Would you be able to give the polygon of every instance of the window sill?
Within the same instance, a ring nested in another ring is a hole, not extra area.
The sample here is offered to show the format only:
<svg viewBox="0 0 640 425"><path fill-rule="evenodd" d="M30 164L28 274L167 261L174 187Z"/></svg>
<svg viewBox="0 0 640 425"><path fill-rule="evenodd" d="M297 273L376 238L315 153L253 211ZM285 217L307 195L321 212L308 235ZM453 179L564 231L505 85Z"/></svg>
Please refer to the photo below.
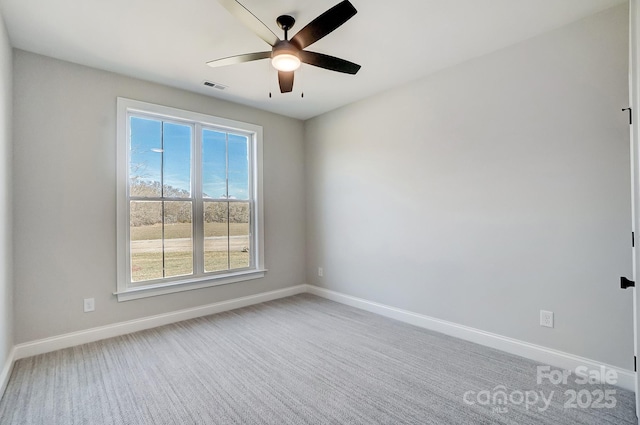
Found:
<svg viewBox="0 0 640 425"><path fill-rule="evenodd" d="M114 293L117 297L118 302L126 301L162 295L179 292L227 284L256 279L263 278L267 270L262 268L261 270L252 270L221 275L192 278L165 284L158 284L146 286L134 287L121 292Z"/></svg>

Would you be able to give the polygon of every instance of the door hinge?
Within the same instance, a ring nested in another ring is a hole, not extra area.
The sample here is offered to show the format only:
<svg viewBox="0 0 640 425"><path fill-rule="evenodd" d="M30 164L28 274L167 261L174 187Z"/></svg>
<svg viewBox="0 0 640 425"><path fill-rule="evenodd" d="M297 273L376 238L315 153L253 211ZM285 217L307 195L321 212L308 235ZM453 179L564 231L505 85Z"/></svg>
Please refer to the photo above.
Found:
<svg viewBox="0 0 640 425"><path fill-rule="evenodd" d="M637 358L638 357L634 356L634 372L637 372Z"/></svg>
<svg viewBox="0 0 640 425"><path fill-rule="evenodd" d="M635 232L632 232L632 247L635 247Z"/></svg>
<svg viewBox="0 0 640 425"><path fill-rule="evenodd" d="M631 287L635 287L635 282L630 280L625 277L621 277L620 279L621 289L626 289Z"/></svg>
<svg viewBox="0 0 640 425"><path fill-rule="evenodd" d="M628 111L629 113L629 124L632 125L632 109L630 106L629 108L625 108L621 110L624 112L624 111Z"/></svg>

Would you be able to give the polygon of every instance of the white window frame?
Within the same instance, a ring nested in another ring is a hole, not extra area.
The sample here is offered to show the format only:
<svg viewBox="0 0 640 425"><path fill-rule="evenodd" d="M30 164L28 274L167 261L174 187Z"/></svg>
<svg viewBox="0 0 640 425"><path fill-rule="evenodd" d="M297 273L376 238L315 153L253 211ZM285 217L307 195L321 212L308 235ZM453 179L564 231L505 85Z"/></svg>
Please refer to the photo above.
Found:
<svg viewBox="0 0 640 425"><path fill-rule="evenodd" d="M117 239L117 290L114 294L119 302L184 291L256 279L264 277L266 271L264 259L264 226L262 194L263 189L262 180L262 127L256 125L130 99L117 97L117 199L116 203ZM194 240L194 266L196 262L196 256L202 256L204 249L198 232L202 232L202 224L198 217L203 215L203 209L201 169L201 154L196 147L201 147L202 129L219 129L248 136L249 141L250 191L251 215L250 219L252 228L250 238L252 257L250 267L241 269L207 273L194 267L193 275L169 278L132 285L131 278L129 204L130 118L131 114L191 125L195 142L192 146L192 183L195 214L193 218Z"/></svg>

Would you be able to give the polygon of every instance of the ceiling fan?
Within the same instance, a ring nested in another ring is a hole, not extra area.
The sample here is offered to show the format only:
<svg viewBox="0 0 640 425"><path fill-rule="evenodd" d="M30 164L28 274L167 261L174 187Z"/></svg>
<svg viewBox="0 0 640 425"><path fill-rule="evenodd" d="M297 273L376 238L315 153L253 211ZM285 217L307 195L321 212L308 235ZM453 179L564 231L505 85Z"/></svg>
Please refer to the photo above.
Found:
<svg viewBox="0 0 640 425"><path fill-rule="evenodd" d="M295 19L288 15L280 15L276 21L278 25L284 32L284 40L279 39L266 25L241 4L234 0L218 0L222 5L246 26L273 48L269 51L245 54L214 60L206 63L212 67L218 67L270 58L274 68L278 70L278 78L281 93L285 93L293 91L294 72L303 63L338 72L350 74L356 74L362 66L343 59L319 53L303 50L307 47L330 33L342 25L358 12L349 1L345 0L323 13L308 24L289 40L288 33L295 23Z"/></svg>

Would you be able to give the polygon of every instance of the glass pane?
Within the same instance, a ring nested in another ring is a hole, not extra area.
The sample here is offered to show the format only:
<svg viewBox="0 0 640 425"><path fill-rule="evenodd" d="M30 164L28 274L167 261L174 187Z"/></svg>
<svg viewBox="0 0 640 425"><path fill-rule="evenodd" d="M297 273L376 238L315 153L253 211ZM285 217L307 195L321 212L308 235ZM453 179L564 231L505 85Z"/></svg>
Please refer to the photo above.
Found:
<svg viewBox="0 0 640 425"><path fill-rule="evenodd" d="M162 202L138 201L130 201L130 218L131 278L132 282L137 282L162 278L163 274L162 229Z"/></svg>
<svg viewBox="0 0 640 425"><path fill-rule="evenodd" d="M204 202L204 232L205 272L228 270L229 266L229 256L228 249L229 245L228 202Z"/></svg>
<svg viewBox="0 0 640 425"><path fill-rule="evenodd" d="M229 205L230 236L229 240L230 256L230 269L246 268L250 266L250 204L243 202L230 202Z"/></svg>
<svg viewBox="0 0 640 425"><path fill-rule="evenodd" d="M202 134L203 138L202 145L202 161L203 197L208 198L226 199L227 195L226 180L226 133L205 129Z"/></svg>
<svg viewBox="0 0 640 425"><path fill-rule="evenodd" d="M130 196L153 197L157 197L161 196L161 177L162 155L162 122L157 120L137 117L130 117L130 162L129 166L130 186Z"/></svg>
<svg viewBox="0 0 640 425"><path fill-rule="evenodd" d="M190 126L165 122L163 125L163 150L164 148L163 171L164 197L174 197L189 198L191 195L191 144L192 130Z"/></svg>
<svg viewBox="0 0 640 425"><path fill-rule="evenodd" d="M249 176L248 137L238 135L228 134L228 185L229 199L249 199Z"/></svg>
<svg viewBox="0 0 640 425"><path fill-rule="evenodd" d="M193 249L192 226L192 201L164 201L165 214L164 223L164 277L172 277L176 276L189 275L193 273Z"/></svg>

